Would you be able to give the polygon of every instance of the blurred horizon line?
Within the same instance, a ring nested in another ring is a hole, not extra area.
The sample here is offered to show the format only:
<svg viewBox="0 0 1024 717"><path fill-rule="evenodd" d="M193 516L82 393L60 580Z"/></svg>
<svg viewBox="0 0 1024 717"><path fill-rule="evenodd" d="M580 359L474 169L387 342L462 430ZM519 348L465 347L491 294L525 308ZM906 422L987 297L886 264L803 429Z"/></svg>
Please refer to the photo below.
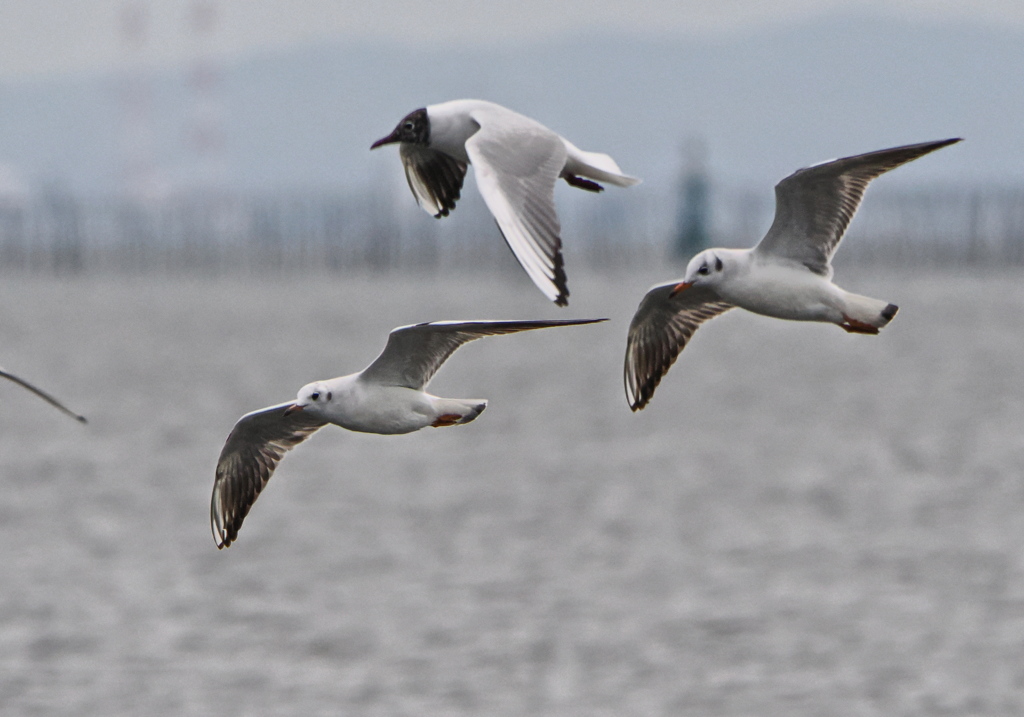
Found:
<svg viewBox="0 0 1024 717"><path fill-rule="evenodd" d="M56 191L21 202L0 201L0 271L62 274L101 271L135 274L186 271L230 273L240 270L301 268L339 271L361 267L373 270L512 266L511 256L481 199L469 195L443 223L426 216L401 189L385 185L357 192L279 193L199 193L154 199L82 197ZM837 258L840 263L874 264L893 261L908 265L989 265L1024 266L1024 186L1011 190L907 189L883 188L870 192L852 224ZM604 196L600 202L560 201L567 265L582 264L591 268L656 266L686 258L709 246L750 247L764 235L774 215L774 198L768 193L714 189L699 210L707 227L697 246L683 237L685 218L694 212L676 192Z"/></svg>

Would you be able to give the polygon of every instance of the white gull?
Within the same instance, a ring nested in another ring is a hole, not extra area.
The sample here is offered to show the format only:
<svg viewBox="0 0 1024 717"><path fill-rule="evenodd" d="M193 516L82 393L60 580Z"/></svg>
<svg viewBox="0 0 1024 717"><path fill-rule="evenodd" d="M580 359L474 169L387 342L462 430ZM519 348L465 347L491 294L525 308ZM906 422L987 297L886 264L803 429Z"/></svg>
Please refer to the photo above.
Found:
<svg viewBox="0 0 1024 717"><path fill-rule="evenodd" d="M478 417L488 405L485 399L451 399L434 396L424 391L434 374L460 345L482 337L536 329L594 323L605 319L580 320L431 322L396 328L391 332L383 352L368 367L355 374L307 384L300 389L296 400L247 413L238 420L222 449L217 466L211 504L211 525L217 548L227 547L235 540L243 520L286 452L326 425L333 424L353 431L382 434L403 434L429 427L443 427L469 423Z"/></svg>
<svg viewBox="0 0 1024 717"><path fill-rule="evenodd" d="M566 305L569 294L561 249L560 226L554 203L554 187L559 178L578 188L595 192L604 190L598 180L624 187L640 183L639 179L623 174L616 162L606 154L586 152L538 122L495 103L479 100L455 100L418 109L408 114L389 135L373 143L371 149L390 143L400 143L400 154L410 188L421 208L438 218L448 215L459 198L468 163L475 166L478 189L510 248L537 287L557 305Z"/></svg>
<svg viewBox="0 0 1024 717"><path fill-rule="evenodd" d="M883 173L960 140L956 138L898 147L829 161L796 171L776 185L776 210L773 224L759 244L746 250L712 248L699 253L689 262L684 278L650 288L632 319L628 334L624 370L626 397L633 412L643 408L651 399L658 384L701 323L735 307L780 319L831 322L852 333L875 334L892 320L899 308L893 304L847 292L832 283L831 259L859 205L869 182Z"/></svg>

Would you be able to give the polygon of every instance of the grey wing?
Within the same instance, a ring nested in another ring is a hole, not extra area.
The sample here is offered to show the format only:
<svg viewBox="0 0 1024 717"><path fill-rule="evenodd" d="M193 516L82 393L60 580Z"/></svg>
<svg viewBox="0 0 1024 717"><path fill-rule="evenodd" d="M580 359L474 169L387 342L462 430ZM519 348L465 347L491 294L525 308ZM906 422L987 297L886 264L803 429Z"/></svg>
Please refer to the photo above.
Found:
<svg viewBox="0 0 1024 717"><path fill-rule="evenodd" d="M808 269L824 276L831 276L830 260L860 204L868 185L875 177L938 149L960 141L955 138L898 147L830 161L799 170L775 185L776 209L773 225L756 248L756 252L789 259L805 265Z"/></svg>
<svg viewBox="0 0 1024 717"><path fill-rule="evenodd" d="M390 333L387 345L379 357L360 374L361 380L385 385L402 386L418 390L425 387L443 363L463 344L482 337L553 327L588 324L603 321L607 319L585 319L578 320L520 321L448 321L425 323L396 328Z"/></svg>
<svg viewBox="0 0 1024 717"><path fill-rule="evenodd" d="M400 154L408 183L419 205L426 211L437 218L448 216L459 198L467 168L466 164L444 153L408 143L401 143Z"/></svg>
<svg viewBox="0 0 1024 717"><path fill-rule="evenodd" d="M558 306L566 306L569 293L561 248L560 225L554 202L554 186L566 162L567 150L563 141L557 134L525 118L503 118L502 123L488 123L486 114L479 119L481 129L466 141L467 153L475 169L478 187L506 242L535 285Z"/></svg>
<svg viewBox="0 0 1024 717"><path fill-rule="evenodd" d="M0 377L5 378L25 388L64 413L82 423L87 423L86 418L73 412L51 395L26 381L0 367Z"/></svg>
<svg viewBox="0 0 1024 717"><path fill-rule="evenodd" d="M285 415L284 411L292 403L285 403L245 414L234 426L219 457L211 501L211 528L218 548L227 547L234 541L245 517L286 452L303 441L326 424L300 411Z"/></svg>
<svg viewBox="0 0 1024 717"><path fill-rule="evenodd" d="M702 287L692 287L670 298L670 294L678 282L671 282L653 287L642 300L629 326L624 366L624 380L627 400L633 412L644 408L651 399L656 388L700 324L730 309L732 305L721 300L712 290Z"/></svg>

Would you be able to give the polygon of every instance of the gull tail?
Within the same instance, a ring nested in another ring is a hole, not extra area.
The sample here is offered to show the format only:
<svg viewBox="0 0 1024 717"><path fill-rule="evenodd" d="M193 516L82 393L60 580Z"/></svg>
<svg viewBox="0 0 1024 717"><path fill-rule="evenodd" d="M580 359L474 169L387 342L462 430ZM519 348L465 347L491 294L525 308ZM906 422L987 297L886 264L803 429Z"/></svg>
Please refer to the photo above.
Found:
<svg viewBox="0 0 1024 717"><path fill-rule="evenodd" d="M449 399L437 398L434 402L434 407L440 413L431 425L435 427L442 427L466 424L476 419L487 408L487 401L483 399Z"/></svg>
<svg viewBox="0 0 1024 717"><path fill-rule="evenodd" d="M624 174L612 157L606 154L582 151L563 137L568 152L568 156L562 175L573 177L584 177L594 180L602 181L622 187L634 186L642 181L637 178Z"/></svg>
<svg viewBox="0 0 1024 717"><path fill-rule="evenodd" d="M840 327L851 333L878 334L879 330L889 324L899 310L897 305L863 296L848 293L844 298L843 322L839 323Z"/></svg>

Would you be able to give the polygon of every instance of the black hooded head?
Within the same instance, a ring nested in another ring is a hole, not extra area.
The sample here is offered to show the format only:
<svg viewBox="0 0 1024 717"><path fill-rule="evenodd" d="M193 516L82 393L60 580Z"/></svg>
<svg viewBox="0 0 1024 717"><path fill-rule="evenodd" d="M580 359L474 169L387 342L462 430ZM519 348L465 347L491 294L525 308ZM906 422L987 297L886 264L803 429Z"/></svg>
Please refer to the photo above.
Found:
<svg viewBox="0 0 1024 717"><path fill-rule="evenodd" d="M420 108L410 113L402 119L391 134L373 143L371 149L387 144L399 142L427 146L430 138L430 122L425 108Z"/></svg>

